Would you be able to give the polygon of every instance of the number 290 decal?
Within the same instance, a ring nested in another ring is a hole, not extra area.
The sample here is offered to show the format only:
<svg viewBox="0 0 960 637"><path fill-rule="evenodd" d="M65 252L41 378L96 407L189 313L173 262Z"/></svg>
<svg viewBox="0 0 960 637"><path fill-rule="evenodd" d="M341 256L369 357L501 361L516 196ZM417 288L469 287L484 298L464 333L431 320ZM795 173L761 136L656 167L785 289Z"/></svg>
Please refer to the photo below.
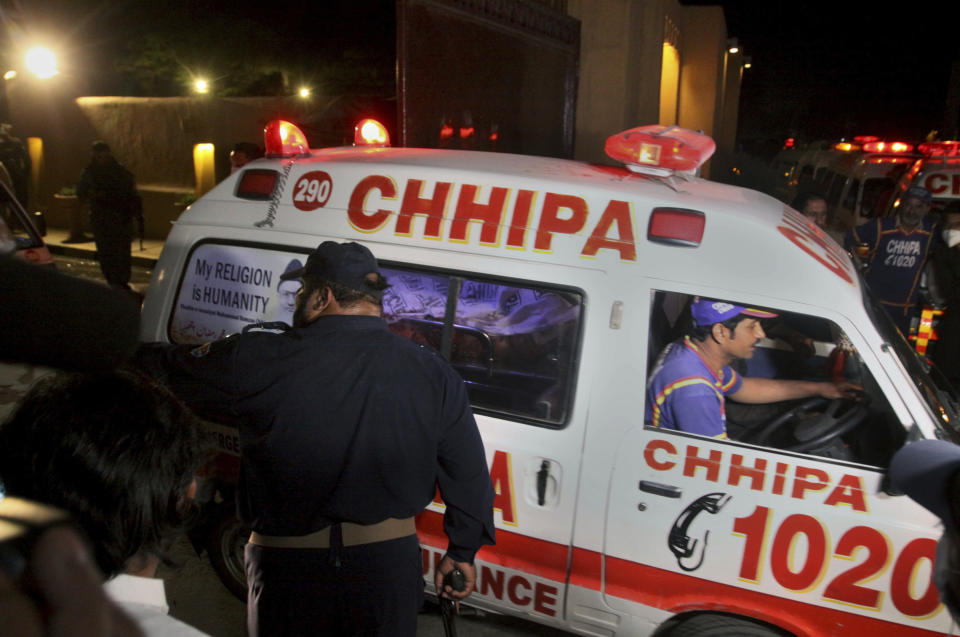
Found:
<svg viewBox="0 0 960 637"><path fill-rule="evenodd" d="M326 205L332 192L332 180L329 174L323 171L311 171L301 176L297 181L293 190L293 204L298 210L311 211Z"/></svg>

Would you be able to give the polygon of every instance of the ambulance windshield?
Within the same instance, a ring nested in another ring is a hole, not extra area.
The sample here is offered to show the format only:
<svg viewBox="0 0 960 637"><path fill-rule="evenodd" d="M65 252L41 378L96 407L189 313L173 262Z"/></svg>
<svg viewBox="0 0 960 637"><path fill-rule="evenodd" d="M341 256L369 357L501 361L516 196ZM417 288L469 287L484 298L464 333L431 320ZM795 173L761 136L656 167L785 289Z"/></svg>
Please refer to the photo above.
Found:
<svg viewBox="0 0 960 637"><path fill-rule="evenodd" d="M864 287L865 308L873 323L884 340L906 369L927 404L938 421L956 436L960 436L960 403L955 391L947 379L940 373L938 369L919 357L917 353L901 333L880 304Z"/></svg>

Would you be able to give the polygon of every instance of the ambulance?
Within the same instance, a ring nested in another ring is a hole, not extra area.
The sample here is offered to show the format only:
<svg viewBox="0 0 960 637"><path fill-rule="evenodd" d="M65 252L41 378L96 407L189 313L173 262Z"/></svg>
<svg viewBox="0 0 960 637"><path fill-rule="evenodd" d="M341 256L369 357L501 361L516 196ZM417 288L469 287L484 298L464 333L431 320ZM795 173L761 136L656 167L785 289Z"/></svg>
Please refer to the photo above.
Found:
<svg viewBox="0 0 960 637"><path fill-rule="evenodd" d="M463 377L483 439L495 492L496 543L477 554L478 584L468 604L580 635L936 635L955 630L931 580L940 529L937 518L889 486L884 471L893 453L908 441L927 438L957 439L958 404L909 347L864 285L850 256L803 216L769 196L700 179L694 174L715 148L709 137L672 127L640 127L610 137L605 145L617 168L550 158L480 152L389 147L384 136L357 134L370 145L314 150L294 124L273 121L265 130L267 157L249 164L191 205L173 226L153 274L143 311L142 340L198 344L289 316L279 276L323 240L358 241L371 248L391 286L384 298L384 317L395 332L437 349ZM864 387L858 400L810 400L739 410L728 400L728 439L717 439L644 425L647 378L661 349L684 333L690 300L697 296L766 309L807 337L809 351L794 351L784 339L762 339L746 373L781 378L848 379ZM201 493L222 511L232 511L230 477L240 452L236 430L222 423L209 425L225 461L210 471ZM427 589L446 545L439 496L417 519ZM242 579L236 550L246 538L239 523L223 517L216 526L210 557Z"/></svg>
<svg viewBox="0 0 960 637"><path fill-rule="evenodd" d="M919 145L919 150L923 157L915 160L899 180L888 207L887 214L894 214L899 206L903 195L910 187L916 186L923 187L932 194L932 212L941 212L949 205L956 206L960 201L960 141L925 142Z"/></svg>

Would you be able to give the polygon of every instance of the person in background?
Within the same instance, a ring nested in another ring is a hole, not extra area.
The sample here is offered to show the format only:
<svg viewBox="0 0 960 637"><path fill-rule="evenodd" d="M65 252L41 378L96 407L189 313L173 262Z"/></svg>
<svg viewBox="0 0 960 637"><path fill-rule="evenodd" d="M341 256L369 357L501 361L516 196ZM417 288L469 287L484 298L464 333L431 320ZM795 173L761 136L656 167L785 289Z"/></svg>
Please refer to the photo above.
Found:
<svg viewBox="0 0 960 637"><path fill-rule="evenodd" d="M960 391L960 203L954 202L944 210L941 219L942 241L936 245L933 255L934 273L937 288L946 305L945 313L937 327L938 340L931 352L933 360L954 387Z"/></svg>
<svg viewBox="0 0 960 637"><path fill-rule="evenodd" d="M90 541L95 562L107 578L106 593L139 624L148 637L154 635L198 637L204 634L168 616L163 581L153 578L158 565L181 530L195 487L193 477L202 457L198 421L173 395L154 383L131 372L118 371L101 374L63 374L42 379L31 390L0 430L0 475L7 494L52 505L70 513Z"/></svg>
<svg viewBox="0 0 960 637"><path fill-rule="evenodd" d="M264 153L257 144L250 142L237 142L234 146L230 153L231 173L232 174L251 161L263 157Z"/></svg>
<svg viewBox="0 0 960 637"><path fill-rule="evenodd" d="M828 218L828 208L826 200L822 195L809 191L798 193L790 206L815 223L819 228L826 229Z"/></svg>
<svg viewBox="0 0 960 637"><path fill-rule="evenodd" d="M865 278L872 292L880 301L904 336L908 335L916 312L920 279L933 245L934 227L927 217L931 204L931 194L923 188L911 187L904 194L896 215L867 222L848 231L844 238L844 247L861 255L866 267Z"/></svg>
<svg viewBox="0 0 960 637"><path fill-rule="evenodd" d="M939 517L945 528L938 545L933 567L933 580L940 594L940 598L950 613L955 623L960 623L960 447L948 441L929 439L908 444L896 452L890 463L888 473L891 485Z"/></svg>
<svg viewBox="0 0 960 637"><path fill-rule="evenodd" d="M105 279L110 286L122 290L130 291L131 265L131 242L133 234L132 220L142 218L142 202L137 192L133 174L119 163L113 156L109 147L104 141L96 141L92 146L92 156L90 164L84 170L76 186L77 196L81 203L89 207L91 224L97 249L97 256Z"/></svg>

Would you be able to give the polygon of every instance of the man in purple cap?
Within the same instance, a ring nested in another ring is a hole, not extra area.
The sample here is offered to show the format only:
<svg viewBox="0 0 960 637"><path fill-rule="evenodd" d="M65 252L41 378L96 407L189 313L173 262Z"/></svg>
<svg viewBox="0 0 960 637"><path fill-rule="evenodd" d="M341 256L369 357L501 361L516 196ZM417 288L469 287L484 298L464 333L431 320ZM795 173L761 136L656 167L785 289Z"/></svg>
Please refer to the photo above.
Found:
<svg viewBox="0 0 960 637"><path fill-rule="evenodd" d="M892 486L902 492L939 517L944 525L944 532L938 545L933 577L942 601L949 611L955 622L960 623L960 447L947 440L919 440L904 446L893 456L888 471Z"/></svg>
<svg viewBox="0 0 960 637"><path fill-rule="evenodd" d="M179 397L208 419L232 418L240 425L241 471L237 497L240 517L253 531L244 553L248 587L248 631L250 635L321 635L414 636L423 595L422 563L414 519L433 499L438 487L445 503L444 530L448 538L447 553L435 570L437 589L453 599L463 599L476 587L475 555L482 545L494 544L493 491L483 447L462 380L437 352L391 333L382 317L382 294L387 285L370 250L360 244L326 241L310 254L304 267L283 273L282 280L302 278L291 329L283 332L248 331L205 346L164 346L141 349L138 365L166 382ZM466 586L462 593L442 585L442 576L457 568L465 574Z"/></svg>
<svg viewBox="0 0 960 637"><path fill-rule="evenodd" d="M920 278L933 244L933 225L927 218L931 203L931 194L923 187L910 187L902 197L896 215L886 218L878 218L849 230L844 239L844 248L865 252L864 262L867 268L865 278L873 294L879 299L902 333L908 336L911 322L915 315Z"/></svg>
<svg viewBox="0 0 960 637"><path fill-rule="evenodd" d="M765 336L760 319L777 317L774 313L733 304L725 301L696 297L691 305L693 325L687 336L667 346L658 359L648 383L645 416L645 424L718 438L726 438L725 397L747 403L768 403L814 396L820 396L831 399L849 396L856 387L848 383L815 382L742 377L729 366L736 359L752 358L757 340Z"/></svg>

